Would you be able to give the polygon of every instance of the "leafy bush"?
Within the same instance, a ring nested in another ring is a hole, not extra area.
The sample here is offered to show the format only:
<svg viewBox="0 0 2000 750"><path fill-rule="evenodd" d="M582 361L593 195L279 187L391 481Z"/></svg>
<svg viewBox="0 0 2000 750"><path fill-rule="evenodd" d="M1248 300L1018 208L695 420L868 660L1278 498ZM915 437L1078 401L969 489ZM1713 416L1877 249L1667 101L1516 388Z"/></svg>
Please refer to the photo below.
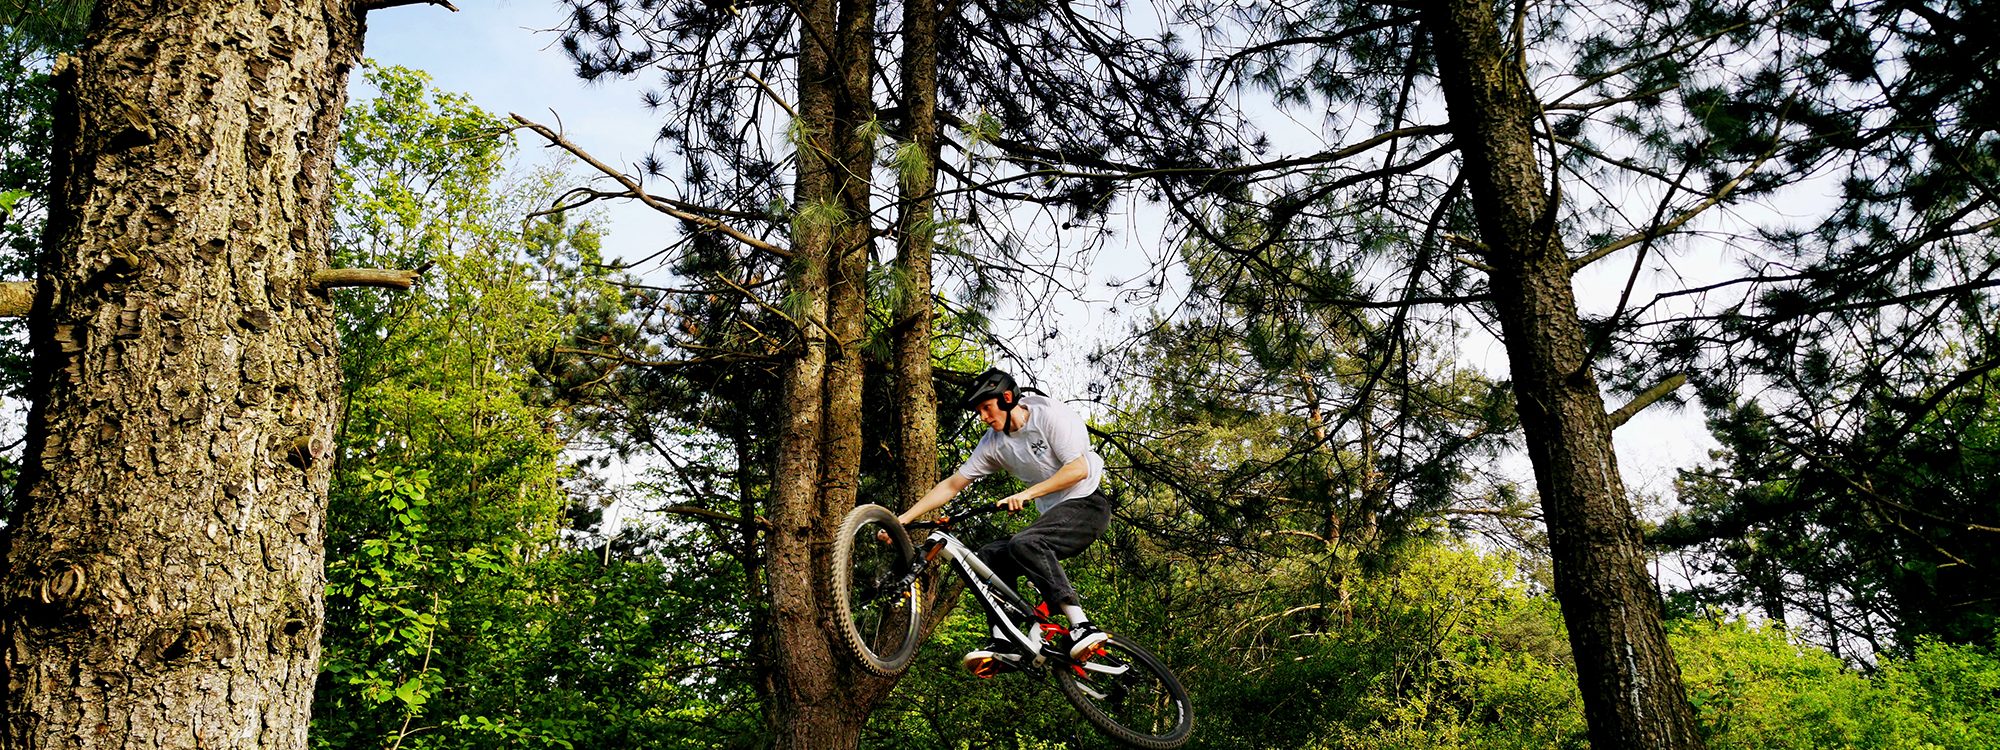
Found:
<svg viewBox="0 0 2000 750"><path fill-rule="evenodd" d="M2000 734L2000 658L1982 649L1923 641L1910 659L1882 658L1872 676L1858 672L1826 651L1802 643L1779 625L1740 618L1684 619L1671 624L1670 634L1688 690L1712 749L1905 748L1968 750L1991 748Z"/></svg>

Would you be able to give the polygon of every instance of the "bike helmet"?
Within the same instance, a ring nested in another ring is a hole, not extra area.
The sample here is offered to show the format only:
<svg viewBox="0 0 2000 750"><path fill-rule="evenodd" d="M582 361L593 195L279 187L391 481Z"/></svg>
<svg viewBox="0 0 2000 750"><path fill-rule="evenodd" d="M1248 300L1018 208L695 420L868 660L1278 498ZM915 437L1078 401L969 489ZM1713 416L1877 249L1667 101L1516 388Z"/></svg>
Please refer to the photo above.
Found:
<svg viewBox="0 0 2000 750"><path fill-rule="evenodd" d="M960 400L960 407L967 410L976 410L978 404L986 399L995 398L1001 399L999 405L1003 412L1010 412L1018 401L1019 392L1015 381L1010 374L996 368L990 368L974 379Z"/></svg>

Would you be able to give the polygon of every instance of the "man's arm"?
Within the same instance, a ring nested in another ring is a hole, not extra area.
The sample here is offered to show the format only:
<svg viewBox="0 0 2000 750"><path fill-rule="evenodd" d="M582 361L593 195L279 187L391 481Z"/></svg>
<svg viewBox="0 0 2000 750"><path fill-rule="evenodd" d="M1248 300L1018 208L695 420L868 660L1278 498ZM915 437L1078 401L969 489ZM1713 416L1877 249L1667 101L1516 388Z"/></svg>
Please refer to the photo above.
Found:
<svg viewBox="0 0 2000 750"><path fill-rule="evenodd" d="M1021 492L1005 498L1001 502L1007 505L1010 511L1018 511L1028 502L1036 498L1068 489L1089 476L1088 455L1086 454L1070 461L1064 465L1053 475Z"/></svg>
<svg viewBox="0 0 2000 750"><path fill-rule="evenodd" d="M899 522L906 524L916 520L944 505L970 484L972 480L955 473L939 482L910 508L899 515Z"/></svg>

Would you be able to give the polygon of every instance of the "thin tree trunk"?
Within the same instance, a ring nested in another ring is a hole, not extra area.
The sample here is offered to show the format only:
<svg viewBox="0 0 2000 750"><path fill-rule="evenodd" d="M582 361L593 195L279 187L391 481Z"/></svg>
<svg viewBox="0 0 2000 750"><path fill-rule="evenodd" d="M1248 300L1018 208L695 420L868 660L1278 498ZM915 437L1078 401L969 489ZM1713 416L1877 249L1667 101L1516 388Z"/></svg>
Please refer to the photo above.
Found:
<svg viewBox="0 0 2000 750"><path fill-rule="evenodd" d="M839 5L835 73L837 78L832 141L837 164L833 189L843 218L832 240L830 273L829 356L826 391L827 407L821 505L827 517L828 532L850 508L855 507L859 488L862 445L863 348L867 334L867 285L872 243L871 206L874 145L869 125L875 121L872 68L874 0L843 0Z"/></svg>
<svg viewBox="0 0 2000 750"><path fill-rule="evenodd" d="M312 275L327 265L329 178L348 72L359 52L363 24L349 1L261 2L99 0L84 49L63 68L53 198L32 329L36 375L24 469L4 548L4 746L14 748L305 748L323 617L323 522L339 387L332 310L313 290Z"/></svg>
<svg viewBox="0 0 2000 750"><path fill-rule="evenodd" d="M1517 401L1550 535L1556 590L1569 629L1593 748L1702 748L1696 723L1662 627L1659 593L1646 567L1637 523L1625 498L1601 396L1587 361L1587 348L1571 286L1569 258L1554 233L1553 210L1534 151L1533 122L1540 111L1513 51L1504 47L1492 4L1483 0L1433 0L1424 6L1422 20L1431 35L1455 137L1461 148L1488 263L1495 306L1507 346Z"/></svg>
<svg viewBox="0 0 2000 750"><path fill-rule="evenodd" d="M760 541L763 532L755 521L761 496L755 489L759 480L752 466L765 467L767 457L752 449L755 441L748 435L736 434L732 436L737 464L738 516L744 520L738 531L743 570L742 591L745 601L750 602L748 631L750 640L746 656L756 676L751 682L758 706L774 706L775 687L772 651L773 634L768 582L764 580L764 556Z"/></svg>
<svg viewBox="0 0 2000 750"><path fill-rule="evenodd" d="M896 260L900 293L893 328L895 395L898 418L898 509L911 506L938 481L936 396L932 374L932 345L934 306L932 298L932 255L935 218L935 187L939 152L937 115L937 31L942 10L936 2L904 2L903 24L902 77L909 143L924 158L920 167L899 176L901 207Z"/></svg>

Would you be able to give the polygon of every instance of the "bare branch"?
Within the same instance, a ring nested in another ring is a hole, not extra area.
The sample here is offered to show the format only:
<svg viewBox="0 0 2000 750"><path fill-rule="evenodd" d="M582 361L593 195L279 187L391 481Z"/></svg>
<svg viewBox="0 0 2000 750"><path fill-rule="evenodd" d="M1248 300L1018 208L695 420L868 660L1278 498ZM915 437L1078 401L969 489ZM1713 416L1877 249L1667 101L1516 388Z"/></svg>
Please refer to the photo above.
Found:
<svg viewBox="0 0 2000 750"><path fill-rule="evenodd" d="M660 512L691 516L730 523L738 526L747 525L754 525L759 528L769 528L768 522L763 517L754 517L746 518L696 506L682 505L674 505L657 509Z"/></svg>
<svg viewBox="0 0 2000 750"><path fill-rule="evenodd" d="M620 353L568 347L556 347L553 351L559 354L569 354L614 362L624 366L652 368L675 368L733 362L763 360L769 357L749 354L712 356L675 360L646 360L634 358Z"/></svg>
<svg viewBox="0 0 2000 750"><path fill-rule="evenodd" d="M315 289L322 291L336 288L367 287L409 290L423 270L378 269L356 269L326 269L314 273L311 282Z"/></svg>
<svg viewBox="0 0 2000 750"><path fill-rule="evenodd" d="M1649 90L1617 97L1576 104L1559 104L1547 106L1545 111L1590 111L1622 103L1641 100L1660 95L1676 90L1681 86L1674 84L1659 87Z"/></svg>
<svg viewBox="0 0 2000 750"><path fill-rule="evenodd" d="M1529 521L1539 521L1542 517L1541 513L1529 510L1468 508L1449 508L1438 511L1441 515L1453 516L1484 516Z"/></svg>
<svg viewBox="0 0 2000 750"><path fill-rule="evenodd" d="M766 82L754 73L745 71L744 75L759 85L772 101L783 109L795 120L799 117L795 109L787 102Z"/></svg>
<svg viewBox="0 0 2000 750"><path fill-rule="evenodd" d="M1363 153L1391 140L1448 134L1449 127L1441 125L1423 125L1390 130L1340 148L1307 155L1223 168L1205 167L1153 168L1113 161L1092 155L1057 151L1002 137L985 140L1012 156L1032 159L1042 163L1076 165L1139 176L1162 176L1196 174L1233 175L1253 174L1295 167L1338 162ZM940 119L961 131L968 131L972 128L963 118L940 112ZM1073 176L1108 176L1077 174ZM953 143L963 151L963 146Z"/></svg>
<svg viewBox="0 0 2000 750"><path fill-rule="evenodd" d="M1640 411L1675 391L1687 382L1689 376L1685 373L1676 373L1640 393L1630 402L1607 415L1607 419L1613 429L1623 425Z"/></svg>
<svg viewBox="0 0 2000 750"><path fill-rule="evenodd" d="M31 313L35 294L35 281L8 281L0 283L0 318L28 317Z"/></svg>
<svg viewBox="0 0 2000 750"><path fill-rule="evenodd" d="M647 194L637 181L596 158L552 129L510 112L510 118L523 127L533 130L551 143L569 152L620 184L643 204L659 212L720 233L750 247L787 259L794 257L790 251L759 239L718 220L699 215L691 211L676 207L668 200Z"/></svg>
<svg viewBox="0 0 2000 750"><path fill-rule="evenodd" d="M448 0L364 0L356 6L363 13L403 6L425 4L443 7L452 12L460 10Z"/></svg>
<svg viewBox="0 0 2000 750"><path fill-rule="evenodd" d="M1288 36L1273 41L1244 48L1230 55L1219 63L1218 67L1225 69L1232 67L1241 59L1254 55L1296 45L1319 45L1328 46L1349 39L1415 21L1415 15L1389 17L1367 24L1346 28L1335 34L1312 36Z"/></svg>
<svg viewBox="0 0 2000 750"><path fill-rule="evenodd" d="M804 326L786 312L771 305L734 280L717 272L713 275L717 280L730 287L766 311L789 323L795 330L804 331ZM826 335L832 335L832 331L823 323L816 320L814 322Z"/></svg>
<svg viewBox="0 0 2000 750"><path fill-rule="evenodd" d="M1731 313L1681 316L1650 321L1643 325L1655 327L1680 323L1704 322L1721 320L1752 321L1777 321L1812 315L1888 307L1904 303L1957 295L1985 289L2000 287L2000 279L1981 279L1981 280L1913 292L1892 297L1818 306L1795 311L1757 315L1743 315Z"/></svg>
<svg viewBox="0 0 2000 750"><path fill-rule="evenodd" d="M1614 241L1571 262L1572 273L1596 261L1637 243L1649 241L1673 232L1706 210L1719 204L1776 152L1776 143L1772 147L1747 166L1733 178L1696 205L1663 224L1657 225Z"/></svg>

